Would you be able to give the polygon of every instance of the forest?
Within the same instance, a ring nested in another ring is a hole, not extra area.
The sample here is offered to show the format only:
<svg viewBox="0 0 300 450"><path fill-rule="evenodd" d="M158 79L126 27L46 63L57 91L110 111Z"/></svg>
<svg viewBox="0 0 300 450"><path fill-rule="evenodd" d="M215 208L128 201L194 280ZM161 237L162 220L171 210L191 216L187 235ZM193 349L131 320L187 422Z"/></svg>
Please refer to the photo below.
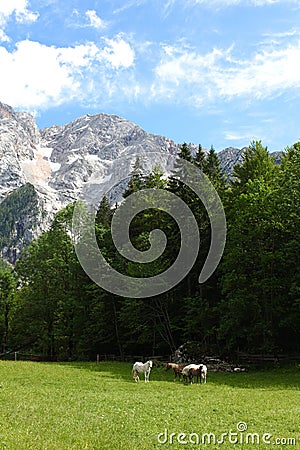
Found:
<svg viewBox="0 0 300 450"><path fill-rule="evenodd" d="M211 237L210 222L203 204L193 191L173 177L166 177L160 167L155 167L150 175L144 176L141 161L136 160L124 197L145 188L166 189L176 194L190 207L197 221L201 238L201 245L197 260L188 275L170 291L150 298L125 298L109 293L94 283L84 272L76 257L72 234L72 217L74 205L70 204L56 215L50 227L27 247L13 269L3 262L0 266L0 330L2 354L12 351L26 351L63 360L94 360L97 354L115 354L122 358L126 355L168 355L186 341L198 341L204 354L233 355L239 352L275 354L300 354L300 141L284 151L280 164L276 163L259 140L250 143L242 164L235 166L233 175L228 179L221 170L217 154L213 147L205 154L200 144L196 154L192 155L187 145L183 143L179 156L195 165L207 175L220 196L225 210L227 223L227 239L224 253L216 272L203 284L198 284L198 277L208 252ZM110 224L116 205L110 205L107 197L103 197L96 218L96 234L99 248L111 266L130 276L148 277L162 272L174 262L180 247L180 235L177 224L169 215L158 209L149 209L137 214L131 224L130 237L134 246L141 251L149 248L149 234L154 227L162 229L169 240L162 256L152 263L144 264L128 261L116 252L111 236Z"/></svg>

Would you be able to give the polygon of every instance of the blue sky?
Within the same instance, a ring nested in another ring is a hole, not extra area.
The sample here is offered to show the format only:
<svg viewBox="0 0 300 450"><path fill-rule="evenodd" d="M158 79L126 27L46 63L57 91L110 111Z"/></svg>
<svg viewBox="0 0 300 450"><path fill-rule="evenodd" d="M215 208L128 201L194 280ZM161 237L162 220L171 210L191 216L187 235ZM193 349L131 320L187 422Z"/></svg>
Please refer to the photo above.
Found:
<svg viewBox="0 0 300 450"><path fill-rule="evenodd" d="M259 138L272 151L281 150L300 139L300 0L74 0L0 0L0 101L19 109L35 113L39 128L66 123L81 115L103 112L116 114L135 122L148 132L164 135L178 143L187 142L200 143L208 149L212 144L217 151L229 146L242 147Z"/></svg>

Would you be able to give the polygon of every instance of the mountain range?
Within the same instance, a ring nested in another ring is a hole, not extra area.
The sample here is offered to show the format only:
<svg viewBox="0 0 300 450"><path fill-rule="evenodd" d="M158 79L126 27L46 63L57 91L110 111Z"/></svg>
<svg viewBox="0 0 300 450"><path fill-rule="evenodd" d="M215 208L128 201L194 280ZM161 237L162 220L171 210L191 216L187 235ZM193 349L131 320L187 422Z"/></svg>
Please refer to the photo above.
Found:
<svg viewBox="0 0 300 450"><path fill-rule="evenodd" d="M25 112L19 112L7 105L0 102L0 256L14 264L24 247L48 227L55 213L71 202L78 199L83 188L94 179L106 179L122 169L122 173L130 174L137 157L139 157L146 174L157 164L168 174L172 169L175 155L180 151L180 145L165 137L148 133L137 125L119 116L106 114L86 115L64 125L47 128L40 130L33 116ZM235 164L242 162L244 149L229 147L217 153L222 168L229 176ZM122 200L122 191L126 184L122 183L110 193L110 201L114 202ZM194 153L198 146L194 144L188 144Z"/></svg>

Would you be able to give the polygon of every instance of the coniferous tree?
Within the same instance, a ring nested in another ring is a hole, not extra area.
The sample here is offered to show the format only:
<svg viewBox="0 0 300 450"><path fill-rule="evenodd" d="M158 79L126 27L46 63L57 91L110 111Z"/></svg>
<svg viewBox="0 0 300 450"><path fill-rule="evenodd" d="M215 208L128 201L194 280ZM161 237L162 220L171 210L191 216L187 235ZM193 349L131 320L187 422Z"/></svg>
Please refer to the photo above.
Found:
<svg viewBox="0 0 300 450"><path fill-rule="evenodd" d="M123 194L124 199L133 193L138 191L142 189L144 185L143 174L144 170L141 162L139 156L138 156L134 164L133 169L130 175L130 179L127 188Z"/></svg>
<svg viewBox="0 0 300 450"><path fill-rule="evenodd" d="M113 213L113 209L112 209L107 196L105 195L104 195L101 201L97 212L96 217L97 222L101 224L104 227L109 228L110 226Z"/></svg>
<svg viewBox="0 0 300 450"><path fill-rule="evenodd" d="M151 173L145 178L145 182L144 187L146 188L159 189L163 189L166 187L167 181L164 177L164 173L162 169L159 165L155 165Z"/></svg>
<svg viewBox="0 0 300 450"><path fill-rule="evenodd" d="M191 151L187 144L184 142L181 147L178 156L183 159L189 162L192 162L193 158L192 157Z"/></svg>
<svg viewBox="0 0 300 450"><path fill-rule="evenodd" d="M213 146L211 146L203 166L203 170L217 190L219 194L225 189L226 181L224 173L222 171L219 160L218 155Z"/></svg>
<svg viewBox="0 0 300 450"><path fill-rule="evenodd" d="M206 155L203 149L201 144L199 144L198 149L193 160L193 162L199 169L203 171L205 167L206 157Z"/></svg>

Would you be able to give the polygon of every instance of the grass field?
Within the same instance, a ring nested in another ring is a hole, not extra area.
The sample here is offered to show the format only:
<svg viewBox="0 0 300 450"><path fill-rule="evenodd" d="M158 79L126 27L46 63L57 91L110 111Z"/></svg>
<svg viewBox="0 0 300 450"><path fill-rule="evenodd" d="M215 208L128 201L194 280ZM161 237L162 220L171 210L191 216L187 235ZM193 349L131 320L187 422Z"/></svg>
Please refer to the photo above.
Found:
<svg viewBox="0 0 300 450"><path fill-rule="evenodd" d="M38 450L91 449L135 450L164 448L181 449L277 449L300 448L299 421L300 414L299 367L258 372L228 374L224 373L208 373L207 385L186 385L173 381L173 374L161 368L154 368L150 376L150 384L132 382L130 364L113 362L87 363L45 363L0 361L0 448L17 450L30 449Z"/></svg>

